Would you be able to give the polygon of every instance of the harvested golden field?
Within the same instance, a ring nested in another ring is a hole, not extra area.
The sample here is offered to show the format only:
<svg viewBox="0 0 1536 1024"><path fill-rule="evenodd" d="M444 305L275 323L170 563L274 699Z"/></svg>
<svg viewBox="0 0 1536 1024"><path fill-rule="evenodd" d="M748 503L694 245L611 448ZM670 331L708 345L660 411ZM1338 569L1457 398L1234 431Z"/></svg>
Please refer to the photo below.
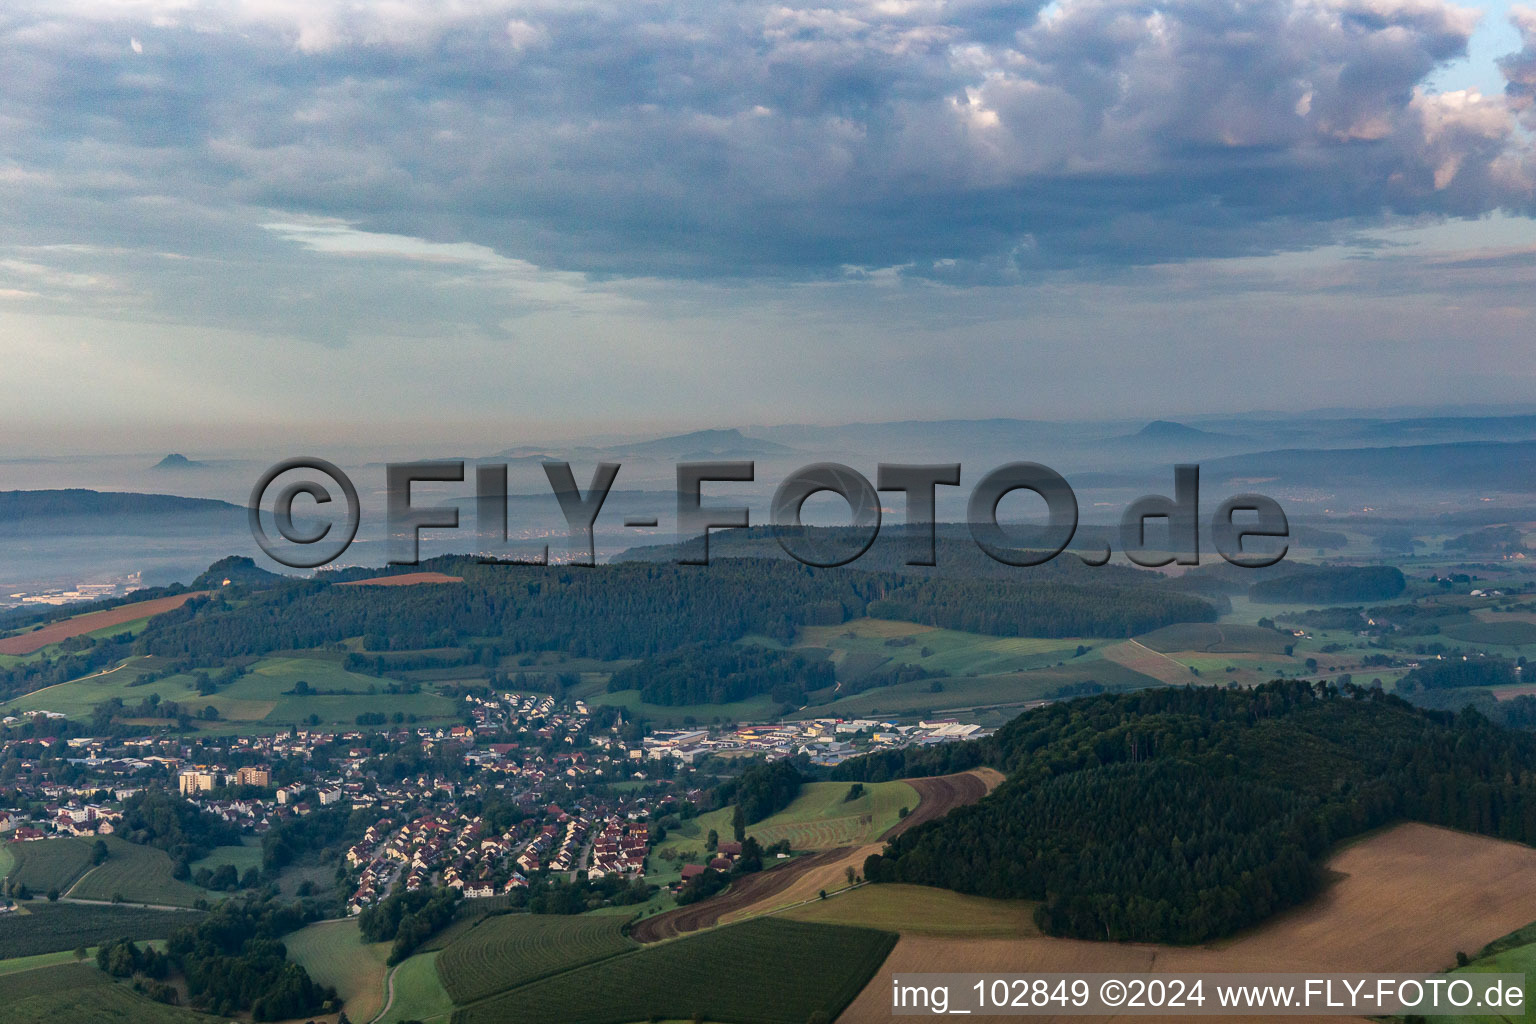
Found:
<svg viewBox="0 0 1536 1024"><path fill-rule="evenodd" d="M1477 609L1471 613L1476 619L1487 622L1519 622L1536 625L1536 613L1530 612L1500 612L1487 609Z"/></svg>
<svg viewBox="0 0 1536 1024"><path fill-rule="evenodd" d="M209 591L198 591L124 605L101 611L87 613L49 624L40 629L14 636L0 639L0 654L13 655L24 655L69 638L154 616L177 608L192 598L206 595Z"/></svg>
<svg viewBox="0 0 1536 1024"><path fill-rule="evenodd" d="M1128 640L1124 642L1104 647L1101 653L1104 658L1131 670L1172 685L1182 685L1196 680L1187 666L1134 640Z"/></svg>
<svg viewBox="0 0 1536 1024"><path fill-rule="evenodd" d="M827 900L819 900L785 911L782 916L796 920L869 927L910 936L920 935L1012 938L1040 934L1033 922L1034 902L1022 900L993 900L926 886L893 884L889 885L868 885Z"/></svg>
<svg viewBox="0 0 1536 1024"><path fill-rule="evenodd" d="M413 573L376 577L342 583L338 586L405 586L425 584L463 583L462 577L457 577L437 572L420 572Z"/></svg>
<svg viewBox="0 0 1536 1024"><path fill-rule="evenodd" d="M889 1021L889 975L900 972L945 971L978 972L1177 972L1288 971L1437 972L1453 964L1457 950L1473 953L1490 941L1536 919L1536 849L1420 824L1403 824L1341 849L1327 865L1340 878L1316 899L1253 930L1215 944L1193 947L1098 943L1020 933L1016 938L951 938L905 934L880 971L839 1020L839 1024L871 1024ZM1064 1023L1116 1018L1061 1017Z"/></svg>

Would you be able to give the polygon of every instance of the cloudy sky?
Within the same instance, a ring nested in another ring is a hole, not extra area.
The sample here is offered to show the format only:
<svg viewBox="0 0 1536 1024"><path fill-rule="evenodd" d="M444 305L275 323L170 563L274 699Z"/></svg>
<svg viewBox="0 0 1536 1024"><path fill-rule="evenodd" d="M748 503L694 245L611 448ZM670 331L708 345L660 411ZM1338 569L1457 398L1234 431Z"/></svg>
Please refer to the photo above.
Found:
<svg viewBox="0 0 1536 1024"><path fill-rule="evenodd" d="M0 7L0 449L10 452L329 439L511 440L607 430L957 416L1140 416L1352 405L1531 402L1536 387L1536 10L1497 3L1476 10L1435 0L1062 0L1048 4L921 0L846 2L388 0L10 0Z"/></svg>

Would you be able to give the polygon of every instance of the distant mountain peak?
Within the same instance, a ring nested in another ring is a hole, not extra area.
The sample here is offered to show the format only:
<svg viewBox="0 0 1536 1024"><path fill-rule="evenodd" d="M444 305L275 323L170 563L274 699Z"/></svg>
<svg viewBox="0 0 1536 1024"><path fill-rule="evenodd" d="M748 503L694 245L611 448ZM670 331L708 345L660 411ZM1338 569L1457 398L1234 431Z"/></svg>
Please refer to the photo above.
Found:
<svg viewBox="0 0 1536 1024"><path fill-rule="evenodd" d="M183 454L173 453L167 455L152 468L159 470L178 470L207 468L207 464L190 459Z"/></svg>
<svg viewBox="0 0 1536 1024"><path fill-rule="evenodd" d="M1143 427L1135 436L1141 438L1161 440L1200 437L1219 437L1223 436L1172 421L1162 420L1155 420Z"/></svg>

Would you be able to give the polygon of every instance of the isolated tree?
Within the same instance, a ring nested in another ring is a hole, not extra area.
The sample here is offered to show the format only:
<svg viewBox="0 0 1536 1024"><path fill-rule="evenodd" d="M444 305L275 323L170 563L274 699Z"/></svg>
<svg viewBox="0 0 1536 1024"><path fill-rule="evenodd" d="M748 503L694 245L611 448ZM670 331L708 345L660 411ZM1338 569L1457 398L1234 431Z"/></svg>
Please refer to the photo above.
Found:
<svg viewBox="0 0 1536 1024"><path fill-rule="evenodd" d="M717 830L710 829L707 836L706 843L706 851L713 852L717 850L719 839Z"/></svg>

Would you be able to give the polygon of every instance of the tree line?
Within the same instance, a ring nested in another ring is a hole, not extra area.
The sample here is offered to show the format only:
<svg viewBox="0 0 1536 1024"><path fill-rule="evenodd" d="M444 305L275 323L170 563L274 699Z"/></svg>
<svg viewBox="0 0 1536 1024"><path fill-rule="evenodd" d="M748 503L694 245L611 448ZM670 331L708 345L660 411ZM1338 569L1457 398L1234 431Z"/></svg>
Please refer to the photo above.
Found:
<svg viewBox="0 0 1536 1024"><path fill-rule="evenodd" d="M613 674L607 686L608 692L639 690L643 702L670 706L731 703L767 693L779 704L803 704L807 693L834 685L833 665L826 658L813 660L798 653L749 644L703 643L691 644L668 653L652 656Z"/></svg>
<svg viewBox="0 0 1536 1024"><path fill-rule="evenodd" d="M285 582L226 601L224 592L153 619L138 642L142 652L210 664L282 650L323 648L360 635L381 650L408 651L462 644L473 638L493 638L497 656L559 648L571 656L609 660L648 657L698 643L724 643L753 633L788 642L802 625L839 623L868 613L998 635L1130 635L1180 621L1210 621L1216 613L1207 602L1160 588L1043 582L969 581L839 569L819 570L786 560L722 559L707 568L630 562L593 568L492 565L450 561L423 564L464 577L465 583L427 587L353 588L310 580Z"/></svg>

